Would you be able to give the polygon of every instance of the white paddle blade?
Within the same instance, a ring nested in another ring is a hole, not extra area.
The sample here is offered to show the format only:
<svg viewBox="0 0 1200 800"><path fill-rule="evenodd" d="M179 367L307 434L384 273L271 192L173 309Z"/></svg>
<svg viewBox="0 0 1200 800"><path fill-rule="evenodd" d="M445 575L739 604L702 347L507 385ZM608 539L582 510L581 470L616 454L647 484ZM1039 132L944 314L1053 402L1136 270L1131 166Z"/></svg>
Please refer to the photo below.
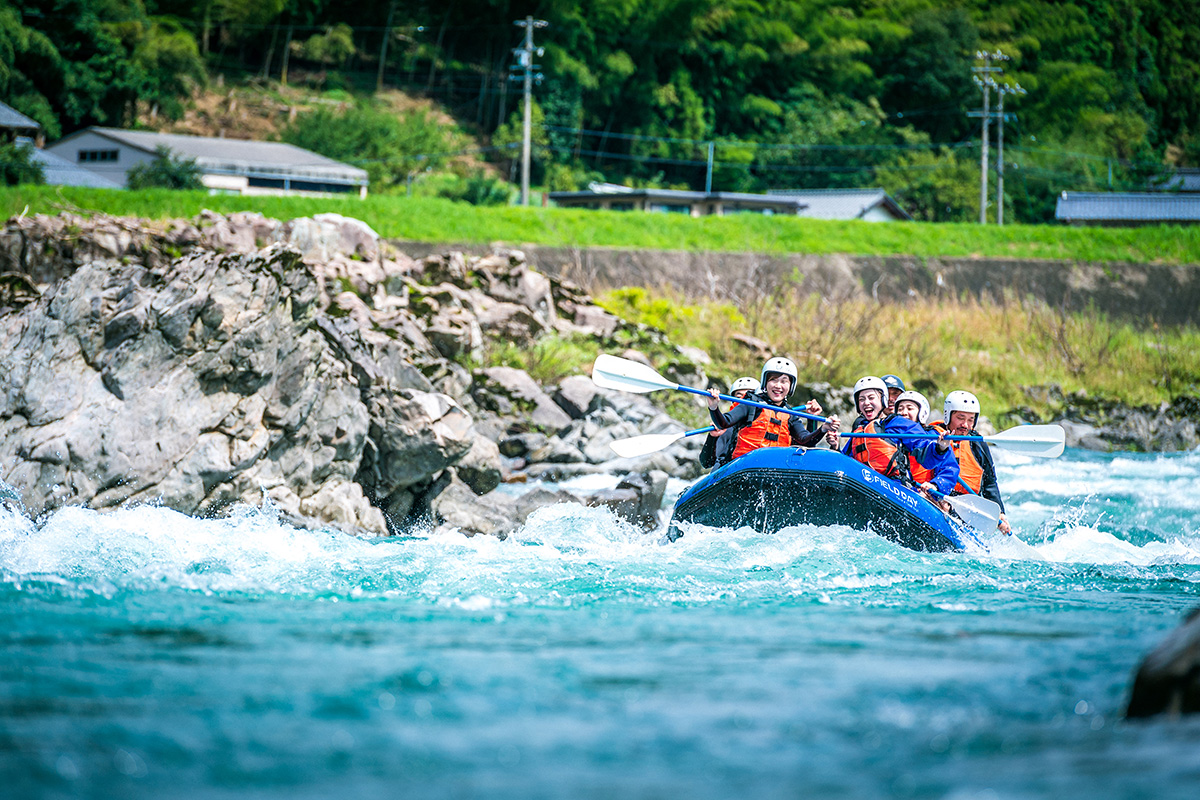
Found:
<svg viewBox="0 0 1200 800"><path fill-rule="evenodd" d="M977 495L959 495L946 498L962 519L973 527L982 532L995 530L999 524L1000 506L994 502Z"/></svg>
<svg viewBox="0 0 1200 800"><path fill-rule="evenodd" d="M633 361L605 354L600 354L593 365L592 380L598 387L638 393L645 393L662 389L675 389L679 385L665 379L650 367Z"/></svg>
<svg viewBox="0 0 1200 800"><path fill-rule="evenodd" d="M1051 458L1058 458L1065 450L1065 431L1061 426L1053 424L1047 425L1023 425L1012 428L991 436L983 437L988 443L1006 450L1028 456Z"/></svg>
<svg viewBox="0 0 1200 800"><path fill-rule="evenodd" d="M609 444L611 448L619 457L629 458L647 455L662 450L683 438L685 433L677 434L650 434L613 441Z"/></svg>

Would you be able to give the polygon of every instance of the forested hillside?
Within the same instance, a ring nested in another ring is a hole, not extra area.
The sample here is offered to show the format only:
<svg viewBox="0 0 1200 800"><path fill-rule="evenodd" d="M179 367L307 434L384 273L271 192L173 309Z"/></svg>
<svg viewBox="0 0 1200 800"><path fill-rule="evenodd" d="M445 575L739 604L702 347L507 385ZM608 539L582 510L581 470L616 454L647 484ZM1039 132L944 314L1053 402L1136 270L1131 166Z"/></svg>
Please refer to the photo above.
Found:
<svg viewBox="0 0 1200 800"><path fill-rule="evenodd" d="M1006 54L997 82L1028 92L1005 97L1006 216L1027 222L1052 219L1054 196L1064 189L1140 189L1171 166L1200 166L1200 13L1184 0L962 0L548 0L541 2L462 0L25 0L0 7L0 98L43 124L50 140L88 125L152 124L181 115L198 88L209 82L304 85L346 101L282 132L283 137L370 168L376 188L404 190L405 176L420 168L442 166L447 153L477 148L507 176L518 133L519 86L507 79L523 31L512 22L529 14L550 24L535 33L545 80L536 90L534 181L553 189L575 189L596 178L640 185L703 188L710 141L714 165L713 188L725 191L883 185L921 220L969 220L978 216L980 120L967 114L983 104L973 73L979 50ZM456 119L445 136L430 131L432 118L371 99L383 88L431 97Z"/></svg>

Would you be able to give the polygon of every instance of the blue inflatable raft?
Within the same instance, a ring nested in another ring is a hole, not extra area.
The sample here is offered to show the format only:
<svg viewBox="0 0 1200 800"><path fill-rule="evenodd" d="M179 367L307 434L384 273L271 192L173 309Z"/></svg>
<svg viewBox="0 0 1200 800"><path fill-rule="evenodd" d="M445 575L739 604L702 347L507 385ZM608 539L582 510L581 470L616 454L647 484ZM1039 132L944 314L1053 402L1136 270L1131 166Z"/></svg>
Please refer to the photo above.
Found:
<svg viewBox="0 0 1200 800"><path fill-rule="evenodd" d="M969 545L986 550L974 529L955 517L949 516L914 492L841 453L832 450L795 447L771 447L755 450L716 470L686 490L676 502L668 534L672 540L683 534L680 523L695 523L716 527L749 527L762 533L774 533L788 526L807 524L822 526L839 525L870 531L908 548L921 551L963 550Z"/></svg>

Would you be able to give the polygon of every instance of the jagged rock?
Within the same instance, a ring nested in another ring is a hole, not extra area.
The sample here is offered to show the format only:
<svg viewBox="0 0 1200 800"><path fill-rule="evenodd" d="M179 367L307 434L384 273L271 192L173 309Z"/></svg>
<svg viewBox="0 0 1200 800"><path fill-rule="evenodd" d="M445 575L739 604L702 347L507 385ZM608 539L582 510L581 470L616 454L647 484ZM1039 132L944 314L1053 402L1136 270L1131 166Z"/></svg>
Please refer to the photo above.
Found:
<svg viewBox="0 0 1200 800"><path fill-rule="evenodd" d="M327 262L337 254L347 253L372 261L378 258L378 235L364 222L332 213L323 213L310 218L296 218L286 225L286 242L299 250L303 259L319 262Z"/></svg>
<svg viewBox="0 0 1200 800"><path fill-rule="evenodd" d="M528 374L521 370L509 367L494 367L478 371L472 391L473 398L483 408L507 415L519 412L526 413L533 424L543 429L556 432L568 426L571 420Z"/></svg>
<svg viewBox="0 0 1200 800"><path fill-rule="evenodd" d="M1166 638L1144 658L1135 676L1126 712L1128 718L1140 718L1163 714L1173 717L1200 711L1200 608L1189 613L1184 623L1168 634Z"/></svg>
<svg viewBox="0 0 1200 800"><path fill-rule="evenodd" d="M528 480L560 481L579 476L603 473L606 471L603 466L584 462L562 463L545 462L530 464L525 471Z"/></svg>
<svg viewBox="0 0 1200 800"><path fill-rule="evenodd" d="M588 505L608 507L619 516L634 524L650 529L657 528L659 520L658 515L661 507L668 477L665 472L655 470L647 472L630 473L624 477L615 489L602 491L587 498Z"/></svg>
<svg viewBox="0 0 1200 800"><path fill-rule="evenodd" d="M369 435L372 445L364 454L358 480L376 497L387 497L395 492L426 481L431 476L456 463L471 450L474 443L471 418L450 396L402 389L392 393L375 390L368 394L367 405L371 423Z"/></svg>
<svg viewBox="0 0 1200 800"><path fill-rule="evenodd" d="M534 432L507 436L499 442L499 449L502 455L509 457L524 457L545 445L549 439L545 434Z"/></svg>
<svg viewBox="0 0 1200 800"><path fill-rule="evenodd" d="M501 471L500 452L496 443L478 434L474 439L470 451L455 464L456 474L477 494L482 495L495 490L501 481Z"/></svg>
<svg viewBox="0 0 1200 800"><path fill-rule="evenodd" d="M619 328L621 324L620 318L596 306L579 306L575 311L573 322L584 332L606 339L610 338Z"/></svg>
<svg viewBox="0 0 1200 800"><path fill-rule="evenodd" d="M527 457L530 463L563 463L580 462L588 460L578 448L564 441L558 437L550 437L545 444L533 451L528 453Z"/></svg>
<svg viewBox="0 0 1200 800"><path fill-rule="evenodd" d="M541 508L562 503L574 503L584 505L583 500L578 496L565 490L551 490L539 487L528 492L517 498L515 506L516 520L523 525L531 514Z"/></svg>
<svg viewBox="0 0 1200 800"><path fill-rule="evenodd" d="M593 410L599 393L597 388L590 378L583 376L570 376L561 380L553 396L554 401L573 419L581 419Z"/></svg>
<svg viewBox="0 0 1200 800"><path fill-rule="evenodd" d="M531 310L522 305L502 302L478 313L477 317L479 326L484 332L493 337L516 343L524 343L536 338L546 330L547 326L535 316Z"/></svg>
<svg viewBox="0 0 1200 800"><path fill-rule="evenodd" d="M472 358L478 360L483 354L483 333L479 323L475 316L464 311L454 309L440 312L431 322L424 333L443 357L449 359Z"/></svg>
<svg viewBox="0 0 1200 800"><path fill-rule="evenodd" d="M486 534L503 539L517 527L516 503L513 498L493 492L481 497L456 475L452 475L447 485L430 500L430 512L439 523L439 531L455 530L466 535Z"/></svg>
<svg viewBox="0 0 1200 800"><path fill-rule="evenodd" d="M316 493L299 501L299 510L305 519L326 523L351 531L362 530L384 536L389 532L383 513L364 497L361 486L354 482L329 481L322 485Z"/></svg>

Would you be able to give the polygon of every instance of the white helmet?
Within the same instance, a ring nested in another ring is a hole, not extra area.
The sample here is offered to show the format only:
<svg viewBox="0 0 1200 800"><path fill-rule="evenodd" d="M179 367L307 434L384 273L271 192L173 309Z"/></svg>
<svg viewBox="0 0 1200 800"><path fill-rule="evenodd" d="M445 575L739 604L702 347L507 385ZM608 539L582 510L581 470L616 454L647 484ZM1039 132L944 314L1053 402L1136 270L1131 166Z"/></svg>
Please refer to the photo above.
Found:
<svg viewBox="0 0 1200 800"><path fill-rule="evenodd" d="M760 385L766 385L769 374L784 374L790 378L790 387L785 397L790 397L795 388L798 381L798 372L795 363L786 358L780 357L774 357L767 360L763 367L760 379Z"/></svg>
<svg viewBox="0 0 1200 800"><path fill-rule="evenodd" d="M856 412L858 408L858 395L863 391L869 389L875 389L880 392L881 402L886 405L888 394L887 387L883 380L875 376L864 376L857 381L853 390L853 398Z"/></svg>
<svg viewBox="0 0 1200 800"><path fill-rule="evenodd" d="M917 421L922 425L928 424L930 413L930 406L926 397L921 392L910 390L904 392L898 396L895 404L897 408L902 401L909 401L916 403L918 407L918 417Z"/></svg>
<svg viewBox="0 0 1200 800"><path fill-rule="evenodd" d="M758 391L761 387L760 382L752 377L741 377L734 381L730 388L730 395L741 390L748 390L753 393Z"/></svg>
<svg viewBox="0 0 1200 800"><path fill-rule="evenodd" d="M948 427L950 420L950 414L954 411L961 411L975 414L977 423L980 412L980 404L977 397L972 393L957 389L946 396L943 409L943 420Z"/></svg>

